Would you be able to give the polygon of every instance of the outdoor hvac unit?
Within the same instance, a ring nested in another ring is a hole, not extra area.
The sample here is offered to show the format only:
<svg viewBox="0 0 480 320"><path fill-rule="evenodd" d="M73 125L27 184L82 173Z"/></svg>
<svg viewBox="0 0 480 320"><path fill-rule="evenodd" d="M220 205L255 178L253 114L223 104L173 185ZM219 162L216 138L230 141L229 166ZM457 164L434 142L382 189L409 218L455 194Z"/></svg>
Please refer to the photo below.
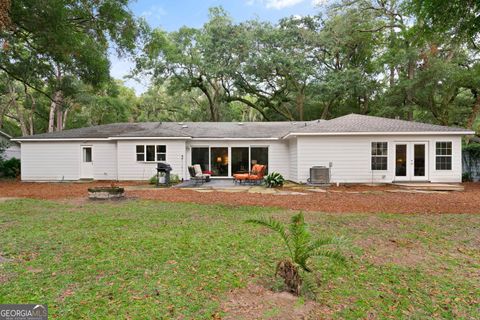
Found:
<svg viewBox="0 0 480 320"><path fill-rule="evenodd" d="M310 177L308 180L309 183L314 184L329 184L330 182L330 168L323 166L313 166L310 170Z"/></svg>

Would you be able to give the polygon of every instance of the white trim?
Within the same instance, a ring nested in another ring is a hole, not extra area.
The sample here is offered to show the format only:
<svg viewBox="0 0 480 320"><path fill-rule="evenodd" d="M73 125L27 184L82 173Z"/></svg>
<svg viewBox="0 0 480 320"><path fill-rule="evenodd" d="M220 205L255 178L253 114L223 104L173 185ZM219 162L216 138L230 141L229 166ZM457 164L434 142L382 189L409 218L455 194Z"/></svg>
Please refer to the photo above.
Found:
<svg viewBox="0 0 480 320"><path fill-rule="evenodd" d="M280 138L218 138L212 137L210 138L192 138L192 141L262 141L260 140L269 141L280 140Z"/></svg>
<svg viewBox="0 0 480 320"><path fill-rule="evenodd" d="M281 139L285 139L291 136L326 136L349 135L472 135L476 133L473 131L421 131L417 132L331 132L309 133L289 133Z"/></svg>
<svg viewBox="0 0 480 320"><path fill-rule="evenodd" d="M57 139L53 138L47 139L38 139L40 138L32 139L23 139L19 138L17 139L12 139L12 141L25 142L30 142L28 141L37 142L42 142L47 141L45 142L57 141L61 142L66 141L82 141L86 142L91 141L105 141L112 140L109 138L67 138Z"/></svg>
<svg viewBox="0 0 480 320"><path fill-rule="evenodd" d="M33 141L35 142L50 141L104 141L128 140L188 140L193 139L190 137L110 137L106 138L49 138L43 139L39 138L25 139L17 138L19 139L12 139L12 141L26 142Z"/></svg>
<svg viewBox="0 0 480 320"><path fill-rule="evenodd" d="M192 137L109 137L108 140L188 140L192 139Z"/></svg>

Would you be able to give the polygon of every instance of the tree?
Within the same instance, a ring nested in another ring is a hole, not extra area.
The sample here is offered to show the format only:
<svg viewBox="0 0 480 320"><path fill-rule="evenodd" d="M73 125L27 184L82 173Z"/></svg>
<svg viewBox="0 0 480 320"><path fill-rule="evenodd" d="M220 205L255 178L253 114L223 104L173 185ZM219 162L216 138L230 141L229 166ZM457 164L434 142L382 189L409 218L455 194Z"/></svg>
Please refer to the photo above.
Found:
<svg viewBox="0 0 480 320"><path fill-rule="evenodd" d="M63 130L67 110L64 101L66 88L77 79L96 87L109 80L109 63L107 55L111 43L115 44L115 48L121 53L132 52L135 47L135 40L139 31L139 25L128 8L128 0L71 1L63 0L19 0L12 2L10 9L11 26L1 30L0 36L3 41L3 49L0 53L0 68L10 77L43 94L51 100L48 131Z"/></svg>

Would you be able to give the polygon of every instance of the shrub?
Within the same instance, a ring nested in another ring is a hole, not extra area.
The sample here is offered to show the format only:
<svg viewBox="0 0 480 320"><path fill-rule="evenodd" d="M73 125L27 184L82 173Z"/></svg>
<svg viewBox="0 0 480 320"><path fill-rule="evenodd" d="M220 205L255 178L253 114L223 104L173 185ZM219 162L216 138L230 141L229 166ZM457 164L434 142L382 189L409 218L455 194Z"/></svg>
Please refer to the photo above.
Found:
<svg viewBox="0 0 480 320"><path fill-rule="evenodd" d="M176 174L171 174L170 177L170 184L176 184L180 182L180 179L178 175ZM153 184L156 185L157 183L157 175L153 175L149 180L149 184Z"/></svg>
<svg viewBox="0 0 480 320"><path fill-rule="evenodd" d="M277 172L273 172L269 174L264 178L266 186L269 188L280 187L284 185L285 180L281 174Z"/></svg>
<svg viewBox="0 0 480 320"><path fill-rule="evenodd" d="M282 239L288 250L288 257L281 260L277 264L275 276L279 276L283 278L286 289L296 295L300 295L302 288L302 284L308 289L315 291L308 275L312 272L312 268L309 264L310 257L321 256L344 261L344 257L336 250L335 246L343 242L343 238L331 237L325 237L315 240L312 239L311 234L306 223L305 224L303 213L299 213L291 217L290 224L286 227L278 221L272 218L249 219L246 222L266 227L276 232Z"/></svg>
<svg viewBox="0 0 480 320"><path fill-rule="evenodd" d="M0 160L0 174L5 177L11 178L15 178L19 176L20 174L20 160L15 158L11 158L13 159L6 160L4 161Z"/></svg>
<svg viewBox="0 0 480 320"><path fill-rule="evenodd" d="M462 175L462 181L465 182L472 182L473 180L472 174L468 172L464 172Z"/></svg>

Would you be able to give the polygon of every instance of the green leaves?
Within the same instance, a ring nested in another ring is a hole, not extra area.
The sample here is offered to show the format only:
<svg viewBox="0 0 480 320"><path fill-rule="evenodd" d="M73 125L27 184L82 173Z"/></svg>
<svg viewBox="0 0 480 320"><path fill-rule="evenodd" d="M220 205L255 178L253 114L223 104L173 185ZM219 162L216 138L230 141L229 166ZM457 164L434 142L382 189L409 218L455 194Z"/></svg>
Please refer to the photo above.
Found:
<svg viewBox="0 0 480 320"><path fill-rule="evenodd" d="M280 235L289 252L291 260L304 271L308 272L312 271L307 262L313 257L320 256L330 258L342 262L346 259L336 249L345 242L342 238L334 237L323 237L316 240L312 240L311 234L305 222L303 212L292 216L289 224L287 228L280 222L272 218L263 218L245 220L245 222L266 227Z"/></svg>

